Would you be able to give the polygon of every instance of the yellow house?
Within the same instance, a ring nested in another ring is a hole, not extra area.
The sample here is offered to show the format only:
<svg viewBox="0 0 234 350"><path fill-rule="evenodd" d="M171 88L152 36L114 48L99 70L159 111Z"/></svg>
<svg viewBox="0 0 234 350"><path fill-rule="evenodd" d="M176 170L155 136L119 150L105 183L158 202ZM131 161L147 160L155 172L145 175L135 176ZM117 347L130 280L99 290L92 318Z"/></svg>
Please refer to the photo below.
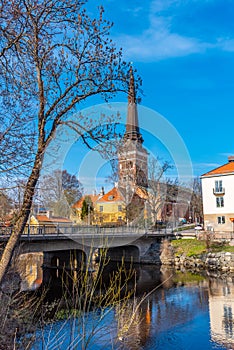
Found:
<svg viewBox="0 0 234 350"><path fill-rule="evenodd" d="M57 230L66 230L64 229L69 228L72 226L72 222L70 219L63 217L53 216L51 211L46 211L48 212L37 214L39 215L32 215L30 218L29 222L30 224L26 226L26 230L29 230L31 234L44 234L55 233L59 231Z"/></svg>
<svg viewBox="0 0 234 350"><path fill-rule="evenodd" d="M95 205L97 200L100 198L100 194L98 195L94 194L96 195L86 195L80 198L77 202L72 205L72 212L70 216L70 218L73 222L75 224L80 224L84 223L81 218L82 208L83 202L88 196L91 201L93 205L94 210L95 209ZM90 220L90 224L92 224L93 220L93 215L92 213Z"/></svg>
<svg viewBox="0 0 234 350"><path fill-rule="evenodd" d="M115 187L105 194L93 195L88 195L84 196L72 206L72 213L70 219L76 224L104 225L122 225L126 224L128 215L128 221L131 221L139 217L143 209L144 211L144 203L148 196L147 190L143 188L136 187L135 192L131 191L131 198L127 206L126 201L124 195L124 190L118 187ZM87 198L88 196L90 201L91 199L93 206L93 210L91 210L89 215L82 221L81 217L83 201Z"/></svg>
<svg viewBox="0 0 234 350"><path fill-rule="evenodd" d="M120 191L117 187L115 187L109 191L96 201L95 206L95 214L94 212L95 219L95 223L101 225L109 224L120 225L124 223L125 223L126 214L125 209L125 204L123 196Z"/></svg>

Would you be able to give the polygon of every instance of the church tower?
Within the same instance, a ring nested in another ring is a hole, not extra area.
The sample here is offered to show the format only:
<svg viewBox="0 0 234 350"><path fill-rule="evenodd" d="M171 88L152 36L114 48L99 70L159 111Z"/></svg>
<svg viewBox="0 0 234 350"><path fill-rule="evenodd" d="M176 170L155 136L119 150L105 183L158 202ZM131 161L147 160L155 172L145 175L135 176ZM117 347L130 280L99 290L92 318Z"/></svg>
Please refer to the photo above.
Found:
<svg viewBox="0 0 234 350"><path fill-rule="evenodd" d="M133 73L132 68L130 68L130 76L128 98L128 105L126 126L126 130L122 140L122 144L119 150L118 161L119 187L124 188L130 187L133 190L139 187L148 188L148 153L142 145L143 143L143 139L139 127L137 106L136 99L134 76Z"/></svg>

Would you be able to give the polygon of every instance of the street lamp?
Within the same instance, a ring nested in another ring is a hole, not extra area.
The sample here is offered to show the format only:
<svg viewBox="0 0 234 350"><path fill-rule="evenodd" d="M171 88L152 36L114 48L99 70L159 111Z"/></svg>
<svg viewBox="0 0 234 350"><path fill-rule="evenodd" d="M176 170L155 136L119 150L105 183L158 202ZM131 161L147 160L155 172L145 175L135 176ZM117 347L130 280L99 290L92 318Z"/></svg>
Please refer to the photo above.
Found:
<svg viewBox="0 0 234 350"><path fill-rule="evenodd" d="M145 200L144 205L144 219L145 233L147 232L147 221L148 217L147 208L147 203Z"/></svg>
<svg viewBox="0 0 234 350"><path fill-rule="evenodd" d="M233 238L234 228L234 218L230 218L230 220L232 223L232 227L231 240Z"/></svg>
<svg viewBox="0 0 234 350"><path fill-rule="evenodd" d="M191 223L192 222L191 211L190 205L190 201L188 201L188 215L189 223Z"/></svg>
<svg viewBox="0 0 234 350"><path fill-rule="evenodd" d="M90 203L88 203L88 225L90 225Z"/></svg>

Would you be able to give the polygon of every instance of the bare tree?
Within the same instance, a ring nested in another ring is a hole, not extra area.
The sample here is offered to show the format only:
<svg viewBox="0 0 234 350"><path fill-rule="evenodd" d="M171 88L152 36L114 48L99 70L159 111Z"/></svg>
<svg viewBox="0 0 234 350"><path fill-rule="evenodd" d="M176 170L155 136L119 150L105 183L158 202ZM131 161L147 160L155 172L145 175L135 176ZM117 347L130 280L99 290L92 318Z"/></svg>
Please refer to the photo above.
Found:
<svg viewBox="0 0 234 350"><path fill-rule="evenodd" d="M26 22L25 21L26 18L22 16L22 11L23 9L21 0L14 0L14 4L10 1L2 0L0 2L0 11L1 15L4 20L0 24L1 41L0 48L0 58L3 59L3 63L5 60L5 68L9 65L8 59L4 60L9 50L16 47L22 38L24 34L25 26ZM11 6L14 5L14 11Z"/></svg>
<svg viewBox="0 0 234 350"><path fill-rule="evenodd" d="M149 212L147 216L150 215L153 225L155 225L159 214L163 207L165 203L167 195L167 181L164 177L166 172L170 169L172 169L172 165L166 161L160 162L159 158L152 158L149 160L148 171L149 180L148 182L149 188L148 193L147 208Z"/></svg>
<svg viewBox="0 0 234 350"><path fill-rule="evenodd" d="M114 186L117 182L118 184L118 160L119 159L115 158L109 161L111 167L111 171L110 175L107 176L105 180L106 183L110 184L110 183Z"/></svg>
<svg viewBox="0 0 234 350"><path fill-rule="evenodd" d="M53 211L54 215L59 216L69 216L71 209L71 205L80 199L83 189L81 184L76 177L76 176L69 173L65 170L56 170L50 174L45 175L40 179L37 199L38 205L48 208Z"/></svg>
<svg viewBox="0 0 234 350"><path fill-rule="evenodd" d="M13 207L13 204L11 198L10 199L4 191L1 191L0 194L0 226L2 221L3 224L6 219L6 216L9 215Z"/></svg>
<svg viewBox="0 0 234 350"><path fill-rule="evenodd" d="M199 178L197 177L195 177L193 183L193 190L191 198L190 207L191 212L190 214L192 218L193 222L202 222L203 220L203 212L202 193L201 182Z"/></svg>
<svg viewBox="0 0 234 350"><path fill-rule="evenodd" d="M1 38L0 43L0 84L1 88L0 97L1 108L0 113L0 154L1 158L0 171L0 187L6 186L6 180L10 178L12 187L12 179L20 178L20 174L24 174L29 171L33 158L35 142L35 137L34 115L32 115L32 107L33 101L29 93L23 90L23 80L24 80L22 68L23 48L23 42L27 39L26 34L27 30L27 18L26 9L22 1L18 0L12 1L0 0L0 34Z"/></svg>
<svg viewBox="0 0 234 350"><path fill-rule="evenodd" d="M91 96L102 95L105 99L119 91L127 92L128 86L129 66L122 61L122 51L117 51L109 36L109 31L112 25L103 18L103 9L99 8L99 16L93 19L89 17L84 8L85 0L25 0L23 1L10 1L10 6L2 6L0 16L1 27L5 34L0 65L4 68L1 77L1 81L3 88L1 96L13 117L18 111L24 127L24 120L28 117L30 121L30 130L35 134L36 144L33 154L33 162L26 185L22 205L14 224L14 229L3 252L0 263L0 283L12 258L13 251L26 224L29 216L36 187L40 174L46 149L56 134L58 127L68 123L70 115L76 110L77 105ZM80 114L73 121L73 125L84 140L86 135L92 138L98 134L93 134L89 118L85 118ZM21 28L18 33L14 28ZM17 16L13 17L16 10ZM7 51L3 49L11 47ZM18 102L12 105L12 101ZM100 138L104 136L102 131ZM6 33L3 28L7 28Z"/></svg>

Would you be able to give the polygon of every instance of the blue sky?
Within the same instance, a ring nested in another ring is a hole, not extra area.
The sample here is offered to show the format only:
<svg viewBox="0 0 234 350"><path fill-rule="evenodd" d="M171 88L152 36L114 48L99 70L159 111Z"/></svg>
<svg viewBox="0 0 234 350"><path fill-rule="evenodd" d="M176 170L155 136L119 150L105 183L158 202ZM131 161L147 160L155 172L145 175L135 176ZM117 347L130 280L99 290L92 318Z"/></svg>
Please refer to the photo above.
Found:
<svg viewBox="0 0 234 350"><path fill-rule="evenodd" d="M194 176L199 176L213 168L225 163L228 155L234 154L234 139L233 135L234 111L234 0L101 0L88 0L88 9L91 14L100 3L104 6L106 18L115 23L110 34L118 46L123 48L124 58L128 61L132 61L143 81L143 87L142 105L159 113L175 128L186 146L192 162ZM79 159L79 153L85 155L75 147L63 165L72 173L77 173L76 163L75 153ZM164 156L164 148L168 148L166 144L153 151L155 155ZM126 96L121 95L116 98L116 102L126 102ZM169 133L168 138L173 137Z"/></svg>
<svg viewBox="0 0 234 350"><path fill-rule="evenodd" d="M234 153L233 125L234 121L234 0L228 0L107 0L102 0L106 17L115 22L111 33L116 43L122 47L127 60L132 61L142 78L144 95L142 99L142 104L159 112L175 127L187 146L193 164L194 174L199 175L227 161L227 156ZM90 4L96 4L97 0L93 0Z"/></svg>

